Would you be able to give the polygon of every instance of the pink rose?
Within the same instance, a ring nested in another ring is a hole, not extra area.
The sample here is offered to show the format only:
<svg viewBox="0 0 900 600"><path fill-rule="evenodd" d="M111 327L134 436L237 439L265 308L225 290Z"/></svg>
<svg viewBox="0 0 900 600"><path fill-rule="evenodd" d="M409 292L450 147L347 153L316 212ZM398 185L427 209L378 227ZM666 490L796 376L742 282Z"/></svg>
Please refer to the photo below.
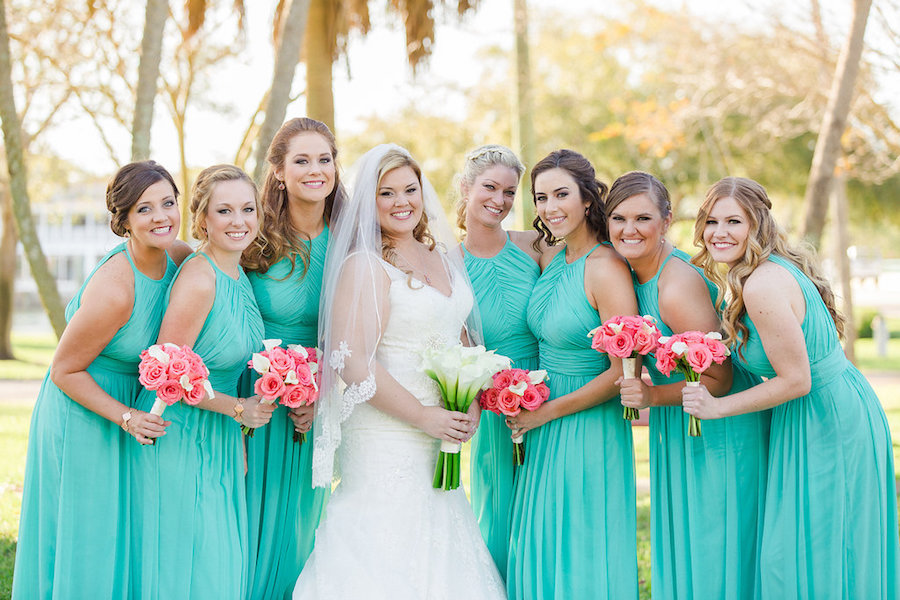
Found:
<svg viewBox="0 0 900 600"><path fill-rule="evenodd" d="M707 370L711 364L713 359L713 354L706 344L702 343L689 343L685 354L685 358L689 366L695 373L700 374Z"/></svg>
<svg viewBox="0 0 900 600"><path fill-rule="evenodd" d="M199 379L192 382L193 388L189 391L185 392L184 402L190 405L196 405L205 398L205 389L203 385L203 379Z"/></svg>
<svg viewBox="0 0 900 600"><path fill-rule="evenodd" d="M680 339L686 343L690 344L695 343L703 343L705 338L704 334L698 331L687 331L679 334Z"/></svg>
<svg viewBox="0 0 900 600"><path fill-rule="evenodd" d="M536 385L535 384L535 388L542 397L543 401L547 401L549 399L550 393L549 387L544 383L540 383Z"/></svg>
<svg viewBox="0 0 900 600"><path fill-rule="evenodd" d="M489 388L481 393L479 401L482 408L498 414L499 412L497 401L499 392L496 388Z"/></svg>
<svg viewBox="0 0 900 600"><path fill-rule="evenodd" d="M665 376L669 376L676 366L676 363L674 355L669 347L659 347L656 352L656 367L659 372Z"/></svg>
<svg viewBox="0 0 900 600"><path fill-rule="evenodd" d="M156 396L165 403L170 406L182 399L183 393L183 389L177 381L173 380L165 380L156 390Z"/></svg>
<svg viewBox="0 0 900 600"><path fill-rule="evenodd" d="M514 384L511 369L505 369L493 375L493 379L494 387L499 390L505 389Z"/></svg>
<svg viewBox="0 0 900 600"><path fill-rule="evenodd" d="M525 383L527 384L529 383L528 372L522 369L510 369L511 377L512 375L513 384Z"/></svg>
<svg viewBox="0 0 900 600"><path fill-rule="evenodd" d="M147 390L155 390L167 380L166 368L153 359L149 359L148 363L141 362L139 369L139 381Z"/></svg>
<svg viewBox="0 0 900 600"><path fill-rule="evenodd" d="M524 392L522 397L521 404L522 408L531 411L535 410L545 401L535 386L528 386Z"/></svg>
<svg viewBox="0 0 900 600"><path fill-rule="evenodd" d="M634 337L634 344L636 352L641 355L645 355L653 351L657 344L655 337L653 334L645 330L638 330Z"/></svg>
<svg viewBox="0 0 900 600"><path fill-rule="evenodd" d="M591 344L592 349L596 350L600 352L605 352L606 345L609 338L603 330L603 328L599 328L601 329L597 329L593 337Z"/></svg>
<svg viewBox="0 0 900 600"><path fill-rule="evenodd" d="M634 349L634 341L630 335L623 330L623 331L613 336L607 344L607 348L606 350L609 355L619 358L625 358L630 357Z"/></svg>
<svg viewBox="0 0 900 600"><path fill-rule="evenodd" d="M283 348L275 347L267 352L261 353L269 359L271 369L278 373L283 378L294 366L295 361Z"/></svg>
<svg viewBox="0 0 900 600"><path fill-rule="evenodd" d="M517 416L521 410L520 405L521 397L515 394L508 389L504 389L499 391L497 399L498 410L503 414L507 416Z"/></svg>
<svg viewBox="0 0 900 600"><path fill-rule="evenodd" d="M256 382L254 386L254 392L259 395L264 399L270 401L281 396L284 392L285 387L283 379L276 372L269 371L261 376Z"/></svg>
<svg viewBox="0 0 900 600"><path fill-rule="evenodd" d="M295 371L299 384L305 386L311 386L313 379L312 374L308 365L304 364L296 365L296 371Z"/></svg>
<svg viewBox="0 0 900 600"><path fill-rule="evenodd" d="M170 379L179 380L183 374L184 375L188 374L191 366L189 360L181 356L173 356L168 363L168 374Z"/></svg>
<svg viewBox="0 0 900 600"><path fill-rule="evenodd" d="M704 337L704 342L711 352L713 361L718 364L722 364L728 355L727 348L724 343L719 340Z"/></svg>
<svg viewBox="0 0 900 600"><path fill-rule="evenodd" d="M307 404L311 404L310 397L310 389L302 385L287 385L279 403L285 406L292 408L296 408Z"/></svg>

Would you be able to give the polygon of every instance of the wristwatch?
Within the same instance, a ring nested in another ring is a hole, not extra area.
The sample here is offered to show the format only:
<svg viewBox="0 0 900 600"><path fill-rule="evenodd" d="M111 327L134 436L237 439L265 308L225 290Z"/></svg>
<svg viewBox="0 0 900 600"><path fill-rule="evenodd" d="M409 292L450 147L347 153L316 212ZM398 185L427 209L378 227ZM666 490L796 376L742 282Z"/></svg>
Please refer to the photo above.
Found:
<svg viewBox="0 0 900 600"><path fill-rule="evenodd" d="M234 413L233 418L239 423L243 424L243 419L242 414L244 410L243 401L244 403L244 398L237 398L237 403L233 406Z"/></svg>
<svg viewBox="0 0 900 600"><path fill-rule="evenodd" d="M122 422L121 427L126 433L129 432L129 422L133 416L131 410L129 410L122 414Z"/></svg>

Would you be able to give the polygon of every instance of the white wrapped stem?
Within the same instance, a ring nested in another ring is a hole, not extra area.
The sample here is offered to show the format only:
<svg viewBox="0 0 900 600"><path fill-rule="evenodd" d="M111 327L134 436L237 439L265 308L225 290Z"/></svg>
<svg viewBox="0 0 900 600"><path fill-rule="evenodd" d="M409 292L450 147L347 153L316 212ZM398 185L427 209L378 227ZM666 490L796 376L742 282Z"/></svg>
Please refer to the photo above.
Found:
<svg viewBox="0 0 900 600"><path fill-rule="evenodd" d="M452 454L457 454L461 452L461 443L450 442L443 440L441 442L441 452Z"/></svg>
<svg viewBox="0 0 900 600"><path fill-rule="evenodd" d="M623 379L636 379L635 371L636 373L636 358L630 357L622 359L623 371Z"/></svg>
<svg viewBox="0 0 900 600"><path fill-rule="evenodd" d="M158 398L156 398L152 407L149 413L161 417L164 411L167 407L167 404Z"/></svg>
<svg viewBox="0 0 900 600"><path fill-rule="evenodd" d="M686 386L689 387L699 387L700 383L699 381L686 381Z"/></svg>
<svg viewBox="0 0 900 600"><path fill-rule="evenodd" d="M522 435L514 436L513 435L512 440L514 444L520 444L522 443L524 438L524 434Z"/></svg>

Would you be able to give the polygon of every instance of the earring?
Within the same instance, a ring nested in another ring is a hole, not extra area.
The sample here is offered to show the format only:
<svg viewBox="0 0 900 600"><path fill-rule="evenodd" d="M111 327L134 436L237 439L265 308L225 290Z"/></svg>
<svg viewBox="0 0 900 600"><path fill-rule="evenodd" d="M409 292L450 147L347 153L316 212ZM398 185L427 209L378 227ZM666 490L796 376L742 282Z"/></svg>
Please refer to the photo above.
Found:
<svg viewBox="0 0 900 600"><path fill-rule="evenodd" d="M278 186L279 191L280 190L284 190L285 189L285 185L284 182L280 182Z"/></svg>

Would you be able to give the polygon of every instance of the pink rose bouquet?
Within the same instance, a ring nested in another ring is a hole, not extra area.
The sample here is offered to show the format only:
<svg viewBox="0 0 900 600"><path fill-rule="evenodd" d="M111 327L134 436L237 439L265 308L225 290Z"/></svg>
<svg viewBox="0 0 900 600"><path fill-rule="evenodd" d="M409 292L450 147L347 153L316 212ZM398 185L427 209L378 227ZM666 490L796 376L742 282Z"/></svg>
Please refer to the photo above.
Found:
<svg viewBox="0 0 900 600"><path fill-rule="evenodd" d="M154 415L161 416L166 407L182 401L190 405L197 405L204 397L214 398L214 392L208 379L209 371L200 357L187 346L180 346L170 343L152 345L141 353L139 367L139 381L144 388L156 392L156 399L150 411ZM151 445L156 440L151 439Z"/></svg>
<svg viewBox="0 0 900 600"><path fill-rule="evenodd" d="M704 334L698 331L690 331L659 339L659 346L656 351L656 367L664 376L669 376L673 370L677 370L684 375L688 386L699 386L700 375L708 369L712 363L721 364L730 355L730 351L722 341L722 335L718 332L712 332ZM689 421L689 436L701 436L701 420L691 414Z"/></svg>
<svg viewBox="0 0 900 600"><path fill-rule="evenodd" d="M592 338L592 348L600 352L606 353L614 357L622 359L623 365L623 378L628 379L636 378L636 358L653 352L657 347L661 334L655 323L655 319L650 316L617 316L609 319L587 334ZM623 417L628 420L636 420L639 415L637 409L625 407Z"/></svg>
<svg viewBox="0 0 900 600"><path fill-rule="evenodd" d="M497 414L509 417L513 417L519 414L521 410L534 411L549 398L550 390L544 381L547 376L547 372L543 370L506 369L493 375L493 386L483 391L480 398L481 407ZM524 465L524 446L523 435L512 437L514 445L514 465Z"/></svg>
<svg viewBox="0 0 900 600"><path fill-rule="evenodd" d="M316 376L318 369L317 349L294 345L289 345L285 348L281 347L282 340L278 339L263 340L265 351L253 354L247 365L260 376L254 384L254 392L261 397L263 402L271 404L280 398L280 404L290 408L313 404L317 400L319 391ZM295 432L294 443L304 443L307 434ZM242 430L248 437L253 437L255 429L242 425Z"/></svg>

